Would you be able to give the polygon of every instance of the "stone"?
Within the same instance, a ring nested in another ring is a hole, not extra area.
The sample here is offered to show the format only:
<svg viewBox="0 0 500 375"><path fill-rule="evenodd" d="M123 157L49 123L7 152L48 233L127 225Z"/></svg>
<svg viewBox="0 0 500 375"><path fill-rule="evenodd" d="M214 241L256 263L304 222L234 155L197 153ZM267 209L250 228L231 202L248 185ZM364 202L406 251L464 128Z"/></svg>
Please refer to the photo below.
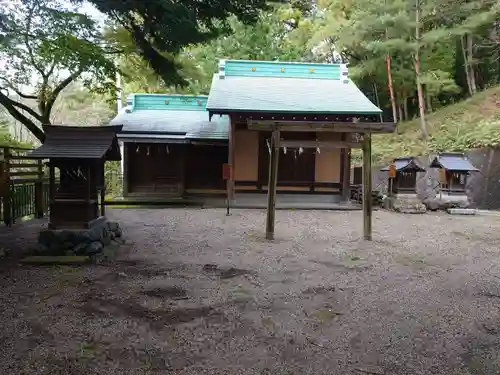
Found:
<svg viewBox="0 0 500 375"><path fill-rule="evenodd" d="M87 246L86 250L86 254L89 255L93 255L102 252L104 246L103 245L100 241L94 241Z"/></svg>
<svg viewBox="0 0 500 375"><path fill-rule="evenodd" d="M423 204L417 196L416 194L398 194L394 197L390 199L393 201L389 203L394 211L402 213L421 214L426 213L427 210L426 205Z"/></svg>
<svg viewBox="0 0 500 375"><path fill-rule="evenodd" d="M73 235L73 242L75 245L81 243L88 243L92 242L92 239L89 231L87 230L78 230L80 231L75 231Z"/></svg>
<svg viewBox="0 0 500 375"><path fill-rule="evenodd" d="M36 250L35 248L35 254L42 255L48 255L49 253L49 247L46 245L42 243L39 243L37 246Z"/></svg>
<svg viewBox="0 0 500 375"><path fill-rule="evenodd" d="M469 206L469 202L468 198L466 194L449 194L446 192L441 192L432 197L427 198L424 202L430 210L446 210L452 208L466 208Z"/></svg>
<svg viewBox="0 0 500 375"><path fill-rule="evenodd" d="M58 256L60 255L64 255L66 250L61 244L57 242L50 243L48 255Z"/></svg>
<svg viewBox="0 0 500 375"><path fill-rule="evenodd" d="M114 222L108 221L107 224L109 230L113 232L118 232L116 231L120 230L120 227L118 222Z"/></svg>
<svg viewBox="0 0 500 375"><path fill-rule="evenodd" d="M50 264L67 265L81 265L85 264L89 262L89 257L85 256L30 256L23 258L20 262L21 264L42 265Z"/></svg>
<svg viewBox="0 0 500 375"><path fill-rule="evenodd" d="M88 243L84 242L82 242L78 244L73 248L73 252L78 255L81 255L86 253L86 249L88 245Z"/></svg>
<svg viewBox="0 0 500 375"><path fill-rule="evenodd" d="M65 249L72 249L74 246L73 242L67 241L63 243L62 243L61 247Z"/></svg>
<svg viewBox="0 0 500 375"><path fill-rule="evenodd" d="M102 244L105 246L106 246L110 245L112 240L110 234L112 232L108 232L106 229L101 239Z"/></svg>
<svg viewBox="0 0 500 375"><path fill-rule="evenodd" d="M117 238L121 238L123 234L122 229L120 228L118 228L114 233Z"/></svg>
<svg viewBox="0 0 500 375"><path fill-rule="evenodd" d="M473 209L459 208L449 208L447 211L448 214L455 215L475 215L477 214L477 210Z"/></svg>
<svg viewBox="0 0 500 375"><path fill-rule="evenodd" d="M39 243L48 247L54 242L57 241L57 237L55 231L53 230L44 230L39 233L38 238L38 243Z"/></svg>

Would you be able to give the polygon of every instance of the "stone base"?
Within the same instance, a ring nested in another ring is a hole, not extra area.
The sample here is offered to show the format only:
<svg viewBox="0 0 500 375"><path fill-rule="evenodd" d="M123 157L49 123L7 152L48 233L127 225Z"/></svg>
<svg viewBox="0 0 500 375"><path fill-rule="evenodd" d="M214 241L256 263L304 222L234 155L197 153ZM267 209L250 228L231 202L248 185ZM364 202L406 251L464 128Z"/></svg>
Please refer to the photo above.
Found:
<svg viewBox="0 0 500 375"><path fill-rule="evenodd" d="M476 209L458 208L449 208L448 210L447 208L447 213L453 215L465 215L469 216L478 214Z"/></svg>
<svg viewBox="0 0 500 375"><path fill-rule="evenodd" d="M122 237L122 230L118 223L109 221L106 218L102 217L92 222L89 229L55 229L57 230L48 229L40 232L38 238L38 245L36 255L48 255L52 256L69 255L86 255L91 256L102 252L104 248L109 245L115 240Z"/></svg>
<svg viewBox="0 0 500 375"><path fill-rule="evenodd" d="M396 194L396 195L386 200L386 204L387 208L393 209L394 211L402 213L421 214L426 213L426 207L419 199L416 194Z"/></svg>
<svg viewBox="0 0 500 375"><path fill-rule="evenodd" d="M433 198L428 199L424 202L429 209L434 210L446 210L450 208L467 208L469 205L469 201L467 195L464 194L458 195L443 193L439 193Z"/></svg>

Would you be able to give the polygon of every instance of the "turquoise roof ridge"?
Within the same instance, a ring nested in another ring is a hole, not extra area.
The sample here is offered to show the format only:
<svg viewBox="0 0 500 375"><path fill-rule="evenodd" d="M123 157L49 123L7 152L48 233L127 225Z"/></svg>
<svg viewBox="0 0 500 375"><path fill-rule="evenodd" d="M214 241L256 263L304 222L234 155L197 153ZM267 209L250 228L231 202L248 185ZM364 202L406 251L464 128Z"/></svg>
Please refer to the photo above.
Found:
<svg viewBox="0 0 500 375"><path fill-rule="evenodd" d="M157 94L135 93L129 95L126 100L127 106L127 112L132 112L138 110L163 110L186 111L206 111L206 107L208 96L204 95L189 95L167 94Z"/></svg>
<svg viewBox="0 0 500 375"><path fill-rule="evenodd" d="M265 77L288 78L326 79L335 80L348 80L348 70L346 64L330 64L318 63L296 62L268 61L238 60L223 60L219 61L219 74L220 78L236 76L239 77Z"/></svg>

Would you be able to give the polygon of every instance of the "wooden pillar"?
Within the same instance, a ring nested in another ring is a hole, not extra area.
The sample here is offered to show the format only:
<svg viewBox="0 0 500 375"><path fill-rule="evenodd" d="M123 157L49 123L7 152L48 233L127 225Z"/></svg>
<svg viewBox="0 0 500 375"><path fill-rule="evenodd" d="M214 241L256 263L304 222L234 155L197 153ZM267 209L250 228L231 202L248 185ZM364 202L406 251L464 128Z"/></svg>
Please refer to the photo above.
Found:
<svg viewBox="0 0 500 375"><path fill-rule="evenodd" d="M363 203L363 236L365 240L372 241L372 176L371 153L371 134L366 132L363 136L363 142L362 146L363 156Z"/></svg>
<svg viewBox="0 0 500 375"><path fill-rule="evenodd" d="M121 177L122 181L122 193L123 197L129 196L128 195L129 188L128 173L128 166L129 162L130 162L128 157L129 151L131 147L131 143L125 142L123 144L123 154L121 155L122 159L123 170L122 173Z"/></svg>
<svg viewBox="0 0 500 375"><path fill-rule="evenodd" d="M38 172L37 179L35 183L35 214L36 218L43 218L45 209L44 210L43 187L43 179L44 177L43 164L42 160L37 160L37 170Z"/></svg>
<svg viewBox="0 0 500 375"><path fill-rule="evenodd" d="M341 178L340 178L342 186L341 197L342 202L348 202L350 199L350 182L351 160L351 148L346 148L342 149L341 158L341 169L340 167L341 174ZM350 133L342 133L341 141L346 141L350 137Z"/></svg>
<svg viewBox="0 0 500 375"><path fill-rule="evenodd" d="M4 185L3 198L3 212L4 222L7 226L11 226L14 222L14 219L12 213L12 198L10 174L10 161L11 157L10 148L5 147L3 153L4 151L4 177L3 181Z"/></svg>
<svg viewBox="0 0 500 375"><path fill-rule="evenodd" d="M101 203L100 208L100 216L105 216L105 195L106 193L105 189L101 189L100 192L100 199Z"/></svg>
<svg viewBox="0 0 500 375"><path fill-rule="evenodd" d="M234 173L235 169L234 167L235 159L234 155L235 139L235 124L230 116L229 130L228 145L228 162L230 169L230 175L226 182L227 186L228 198L230 201L234 201L235 197L235 192Z"/></svg>
<svg viewBox="0 0 500 375"><path fill-rule="evenodd" d="M268 193L267 207L266 230L266 239L270 240L274 240L275 224L276 194L277 179L278 173L279 152L280 142L280 134L279 130L274 130L271 139L271 150L269 166Z"/></svg>

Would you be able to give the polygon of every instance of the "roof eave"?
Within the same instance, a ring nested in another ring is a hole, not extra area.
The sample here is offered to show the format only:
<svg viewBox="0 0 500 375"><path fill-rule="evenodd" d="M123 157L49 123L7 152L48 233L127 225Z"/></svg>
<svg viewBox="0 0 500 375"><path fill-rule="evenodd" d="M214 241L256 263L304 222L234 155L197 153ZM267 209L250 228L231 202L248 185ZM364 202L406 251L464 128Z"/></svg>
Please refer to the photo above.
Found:
<svg viewBox="0 0 500 375"><path fill-rule="evenodd" d="M381 110L377 111L364 111L360 112L346 111L286 111L266 110L244 109L223 109L217 108L209 109L207 106L207 110L210 116L217 115L228 115L232 113L264 113L283 114L287 114L291 115L296 114L308 114L315 115L313 114L336 115L344 115L348 114L353 115L379 115L383 112Z"/></svg>

